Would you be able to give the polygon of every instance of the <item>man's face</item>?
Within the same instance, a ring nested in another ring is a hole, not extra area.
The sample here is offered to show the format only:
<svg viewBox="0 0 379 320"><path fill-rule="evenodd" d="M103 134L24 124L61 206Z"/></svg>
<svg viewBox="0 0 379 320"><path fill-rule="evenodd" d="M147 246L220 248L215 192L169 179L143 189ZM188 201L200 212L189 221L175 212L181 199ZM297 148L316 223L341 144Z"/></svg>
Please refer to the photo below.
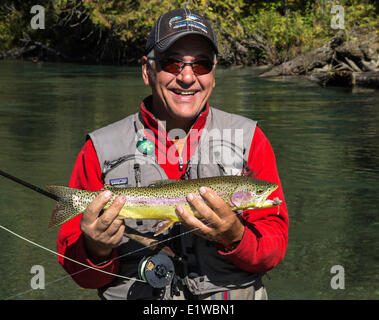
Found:
<svg viewBox="0 0 379 320"><path fill-rule="evenodd" d="M177 127L185 129L200 112L208 99L215 85L214 72L214 67L210 73L203 75L196 75L193 71L191 65L186 65L180 73L176 75L165 71L161 69L158 61L154 61L149 67L146 56L143 59L143 76L145 84L151 86L153 98L153 107L157 117L161 120L167 121L167 126L172 128ZM164 58L172 58L187 62L192 62L207 59L213 62L214 58L214 53L208 41L200 36L190 35L182 38L177 41L164 53L162 57L156 57L158 60Z"/></svg>

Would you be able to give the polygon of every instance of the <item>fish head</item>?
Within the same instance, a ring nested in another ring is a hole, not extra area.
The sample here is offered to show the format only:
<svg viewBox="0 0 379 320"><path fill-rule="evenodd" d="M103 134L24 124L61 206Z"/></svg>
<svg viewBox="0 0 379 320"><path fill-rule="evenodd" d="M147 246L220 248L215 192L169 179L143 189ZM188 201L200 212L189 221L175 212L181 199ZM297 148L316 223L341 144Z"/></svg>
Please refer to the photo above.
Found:
<svg viewBox="0 0 379 320"><path fill-rule="evenodd" d="M282 202L279 200L267 200L267 198L272 192L279 187L274 183L269 182L253 178L246 177L246 181L243 183L238 185L236 189L233 192L230 197L230 204L233 210L234 209L263 208L274 206Z"/></svg>

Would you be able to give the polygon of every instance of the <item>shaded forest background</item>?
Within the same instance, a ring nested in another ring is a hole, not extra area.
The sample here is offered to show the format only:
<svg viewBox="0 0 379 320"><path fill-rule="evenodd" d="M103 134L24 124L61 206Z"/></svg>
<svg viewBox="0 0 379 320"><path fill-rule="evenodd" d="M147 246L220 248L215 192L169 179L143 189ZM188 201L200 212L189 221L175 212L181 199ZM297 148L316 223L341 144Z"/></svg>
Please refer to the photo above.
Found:
<svg viewBox="0 0 379 320"><path fill-rule="evenodd" d="M35 1L23 0L3 0L0 6L0 58L30 58L36 61L41 60L50 61L61 60L75 62L132 65L138 64L143 53L147 37L154 23L161 14L169 10L180 7L190 8L206 16L212 23L216 32L220 48L219 63L223 65L255 65L268 64L277 65L320 46L331 40L338 30L331 28L332 15L331 8L336 4L342 5L344 9L344 24L347 35L352 38L375 31L374 35L379 36L378 3L374 0L341 0L337 1L325 0L308 1L300 0L275 1L217 0L186 1L104 0L41 0ZM33 30L30 23L33 16L29 9L36 4L45 7L45 29Z"/></svg>

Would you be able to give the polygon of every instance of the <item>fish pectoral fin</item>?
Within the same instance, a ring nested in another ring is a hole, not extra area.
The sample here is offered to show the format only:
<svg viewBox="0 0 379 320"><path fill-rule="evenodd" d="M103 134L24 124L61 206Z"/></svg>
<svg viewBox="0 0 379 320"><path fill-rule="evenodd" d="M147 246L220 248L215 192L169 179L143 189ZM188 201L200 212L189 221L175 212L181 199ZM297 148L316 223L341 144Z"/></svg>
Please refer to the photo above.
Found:
<svg viewBox="0 0 379 320"><path fill-rule="evenodd" d="M176 221L172 220L166 220L158 222L155 226L154 224L155 232L154 236L156 236L162 233L171 227Z"/></svg>

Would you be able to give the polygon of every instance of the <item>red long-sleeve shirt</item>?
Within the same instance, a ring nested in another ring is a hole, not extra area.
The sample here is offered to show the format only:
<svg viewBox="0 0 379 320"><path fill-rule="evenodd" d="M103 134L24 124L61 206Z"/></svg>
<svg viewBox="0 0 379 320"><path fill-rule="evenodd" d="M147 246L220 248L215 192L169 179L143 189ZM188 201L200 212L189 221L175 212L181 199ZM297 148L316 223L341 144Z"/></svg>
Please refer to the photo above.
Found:
<svg viewBox="0 0 379 320"><path fill-rule="evenodd" d="M269 200L277 197L284 202L278 207L244 211L243 216L246 222L243 238L239 245L232 251L226 252L219 247L219 254L223 255L241 269L254 273L263 273L275 267L283 258L286 250L288 234L288 215L283 193L276 166L275 155L269 142L261 130L257 126L253 138L247 165L256 178L276 183L279 187L270 195ZM85 249L83 235L80 229L80 223L81 215L79 215L62 225L58 235L57 249L60 254L67 256L78 261L108 272L117 273L119 269L119 263L117 249L113 250L111 258L109 262L101 266L94 265L89 258ZM157 130L157 122L152 114L141 103L141 111L146 127L150 129L156 137L155 142L155 149L157 157L163 155L159 152L165 152L166 162L160 165L170 179L179 179L185 171L186 162L192 155L196 147L198 139L188 139L183 151L183 166L182 171L173 159L179 156L175 148L170 148L174 142L167 137L157 137L162 134L162 130ZM100 190L103 184L99 162L92 141L88 140L78 155L69 184L70 187L95 191ZM82 266L59 256L58 261L79 285L86 288L99 288L111 282L115 276L102 273L92 269L87 270ZM191 129L197 129L200 134L209 111L209 105L199 117ZM146 130L147 139L154 139L149 134ZM166 148L161 147L166 139Z"/></svg>

